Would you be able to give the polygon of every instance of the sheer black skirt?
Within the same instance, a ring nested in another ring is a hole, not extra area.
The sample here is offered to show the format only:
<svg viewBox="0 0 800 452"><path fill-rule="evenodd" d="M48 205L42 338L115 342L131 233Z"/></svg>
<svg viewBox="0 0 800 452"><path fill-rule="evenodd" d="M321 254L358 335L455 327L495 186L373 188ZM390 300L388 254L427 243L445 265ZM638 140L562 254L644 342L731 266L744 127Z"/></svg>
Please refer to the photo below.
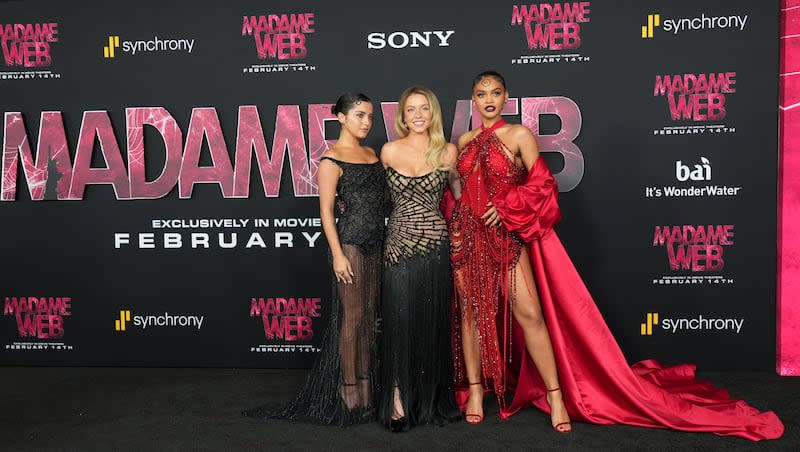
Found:
<svg viewBox="0 0 800 452"><path fill-rule="evenodd" d="M381 325L381 382L378 412L379 422L388 426L392 417L395 389L399 390L404 412L411 425L432 424L440 425L462 418L454 399L450 337L450 300L452 285L450 267L449 244L446 240L427 253L401 256L397 264L387 264L384 268Z"/></svg>
<svg viewBox="0 0 800 452"><path fill-rule="evenodd" d="M351 244L343 244L342 248L351 265L354 275L352 284L340 283L333 278L331 317L323 338L320 352L303 386L292 401L282 406L267 405L244 411L244 416L294 420L320 424L343 426L374 421L376 415L375 402L378 393L377 376L377 311L379 307L382 259L381 248L367 251Z"/></svg>

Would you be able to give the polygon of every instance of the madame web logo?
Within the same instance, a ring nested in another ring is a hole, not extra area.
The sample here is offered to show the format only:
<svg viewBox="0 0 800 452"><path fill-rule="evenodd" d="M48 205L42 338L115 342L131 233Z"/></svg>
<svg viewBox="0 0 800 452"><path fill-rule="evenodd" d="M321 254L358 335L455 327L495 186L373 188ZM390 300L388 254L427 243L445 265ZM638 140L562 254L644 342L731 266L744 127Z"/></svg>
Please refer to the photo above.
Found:
<svg viewBox="0 0 800 452"><path fill-rule="evenodd" d="M577 52L583 41L582 27L586 24L591 22L590 13L590 2L566 2L558 3L516 4L512 6L510 23L512 27L521 27L524 32L528 53L512 60L512 64L528 64L582 62L590 61L590 57Z"/></svg>
<svg viewBox="0 0 800 452"><path fill-rule="evenodd" d="M248 15L242 16L241 36L253 38L256 57L263 62L242 68L244 73L264 73L281 72L316 71L316 66L299 61L307 58L309 49L308 38L316 33L316 15L312 12L301 12L299 13L276 13L260 15Z"/></svg>
<svg viewBox="0 0 800 452"><path fill-rule="evenodd" d="M52 62L51 44L59 42L58 33L58 23L52 22L48 23L24 23L0 24L0 46L2 50L4 63L6 67L21 66L27 68L37 68L50 66Z"/></svg>
<svg viewBox="0 0 800 452"><path fill-rule="evenodd" d="M6 316L11 316L15 318L17 328L18 338L23 339L27 338L46 340L63 338L65 331L64 318L72 316L72 297L13 297L5 297L3 313Z"/></svg>
<svg viewBox="0 0 800 452"><path fill-rule="evenodd" d="M262 322L265 340L275 340L279 339L290 342L311 340L314 336L313 321L321 316L321 297L251 297L250 302L250 317L260 318Z"/></svg>
<svg viewBox="0 0 800 452"><path fill-rule="evenodd" d="M0 80L60 78L61 74L55 73L47 69L53 64L52 46L60 42L59 33L59 24L55 22L42 22L40 23L0 23L0 48L2 49L3 67L9 71L5 72L0 71Z"/></svg>
<svg viewBox="0 0 800 452"><path fill-rule="evenodd" d="M660 330L667 333L674 334L678 334L683 332L704 331L740 334L744 323L744 318L728 318L700 315L689 317L674 317L661 315L657 312L648 312L645 317L645 321L640 324L640 335L645 336L653 336L655 332Z"/></svg>
<svg viewBox="0 0 800 452"><path fill-rule="evenodd" d="M671 121L719 121L725 119L727 112L726 97L736 93L736 72L702 73L687 73L656 75L653 93L653 97L666 97L669 109Z"/></svg>
<svg viewBox="0 0 800 452"><path fill-rule="evenodd" d="M724 255L724 248L734 244L734 225L730 224L722 225L685 225L655 226L652 246L665 248L670 268L674 271L687 270L693 272L715 272L723 269L725 264Z"/></svg>
<svg viewBox="0 0 800 452"><path fill-rule="evenodd" d="M590 22L590 2L574 2L570 3L545 3L525 5L512 5L511 26L523 26L529 49L548 49L552 50L575 49L581 46L581 24Z"/></svg>

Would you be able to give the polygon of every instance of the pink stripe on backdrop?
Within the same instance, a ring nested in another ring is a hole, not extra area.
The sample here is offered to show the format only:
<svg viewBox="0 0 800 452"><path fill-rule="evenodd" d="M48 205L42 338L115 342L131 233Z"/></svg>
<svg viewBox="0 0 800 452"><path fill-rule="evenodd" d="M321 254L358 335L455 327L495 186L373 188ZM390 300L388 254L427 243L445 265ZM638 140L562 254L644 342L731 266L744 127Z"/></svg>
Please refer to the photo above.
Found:
<svg viewBox="0 0 800 452"><path fill-rule="evenodd" d="M781 60L780 64L779 137L780 152L779 157L778 239L777 372L782 375L800 375L800 282L800 10L800 0L781 0Z"/></svg>

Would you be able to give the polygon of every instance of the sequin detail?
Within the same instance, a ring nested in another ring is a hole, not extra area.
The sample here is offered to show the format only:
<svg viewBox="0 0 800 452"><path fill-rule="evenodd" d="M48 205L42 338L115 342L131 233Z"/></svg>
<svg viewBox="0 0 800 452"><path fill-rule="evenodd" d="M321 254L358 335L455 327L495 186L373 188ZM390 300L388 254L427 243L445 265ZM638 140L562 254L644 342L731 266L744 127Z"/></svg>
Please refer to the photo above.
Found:
<svg viewBox="0 0 800 452"><path fill-rule="evenodd" d="M451 245L451 259L457 291L461 298L455 297L452 308L454 314L452 326L453 334L454 377L457 385L463 385L466 381L461 330L462 320L471 317L479 339L483 379L492 385L501 407L506 404L503 397L505 390L503 352L509 348L509 344L503 344L502 351L497 329L497 321L510 319L511 305L516 288L510 285L515 280L513 272L520 255L523 241L503 227L486 226L481 218L488 208L486 203L524 181L526 170L515 164L501 140L491 129L482 132L465 146L456 163L462 185L462 196L456 203L449 226ZM501 308L503 316L498 317Z"/></svg>
<svg viewBox="0 0 800 452"><path fill-rule="evenodd" d="M447 178L447 172L435 170L423 176L413 177L406 176L389 167L387 171L387 183L389 187L393 209L388 221L384 257L386 265L397 264L401 256L408 257L418 254L426 254L438 248L440 244L448 238L446 223L439 209L439 205Z"/></svg>

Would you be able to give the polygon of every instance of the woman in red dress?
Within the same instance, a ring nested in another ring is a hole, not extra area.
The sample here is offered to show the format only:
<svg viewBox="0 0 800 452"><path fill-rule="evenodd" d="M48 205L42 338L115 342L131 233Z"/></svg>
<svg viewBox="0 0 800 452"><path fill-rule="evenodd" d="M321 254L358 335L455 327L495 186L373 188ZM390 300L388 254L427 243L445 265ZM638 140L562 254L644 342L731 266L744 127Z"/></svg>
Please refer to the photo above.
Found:
<svg viewBox="0 0 800 452"><path fill-rule="evenodd" d="M784 426L773 412L762 412L695 378L693 364L664 367L651 359L629 366L552 227L560 219L557 184L539 153L532 133L525 126L508 124L499 116L508 95L503 77L494 71L480 73L473 81L472 99L483 125L459 137L458 144L460 152L456 165L461 186L450 217L451 256L457 296L453 308L453 348L458 401L465 407L467 423L479 423L483 418L483 389L493 389L498 399L502 419L532 404L550 414L554 429L563 433L571 431L570 418L600 424L623 424L739 436L750 440L773 439L782 436ZM504 395L513 390L513 397L508 404Z"/></svg>

